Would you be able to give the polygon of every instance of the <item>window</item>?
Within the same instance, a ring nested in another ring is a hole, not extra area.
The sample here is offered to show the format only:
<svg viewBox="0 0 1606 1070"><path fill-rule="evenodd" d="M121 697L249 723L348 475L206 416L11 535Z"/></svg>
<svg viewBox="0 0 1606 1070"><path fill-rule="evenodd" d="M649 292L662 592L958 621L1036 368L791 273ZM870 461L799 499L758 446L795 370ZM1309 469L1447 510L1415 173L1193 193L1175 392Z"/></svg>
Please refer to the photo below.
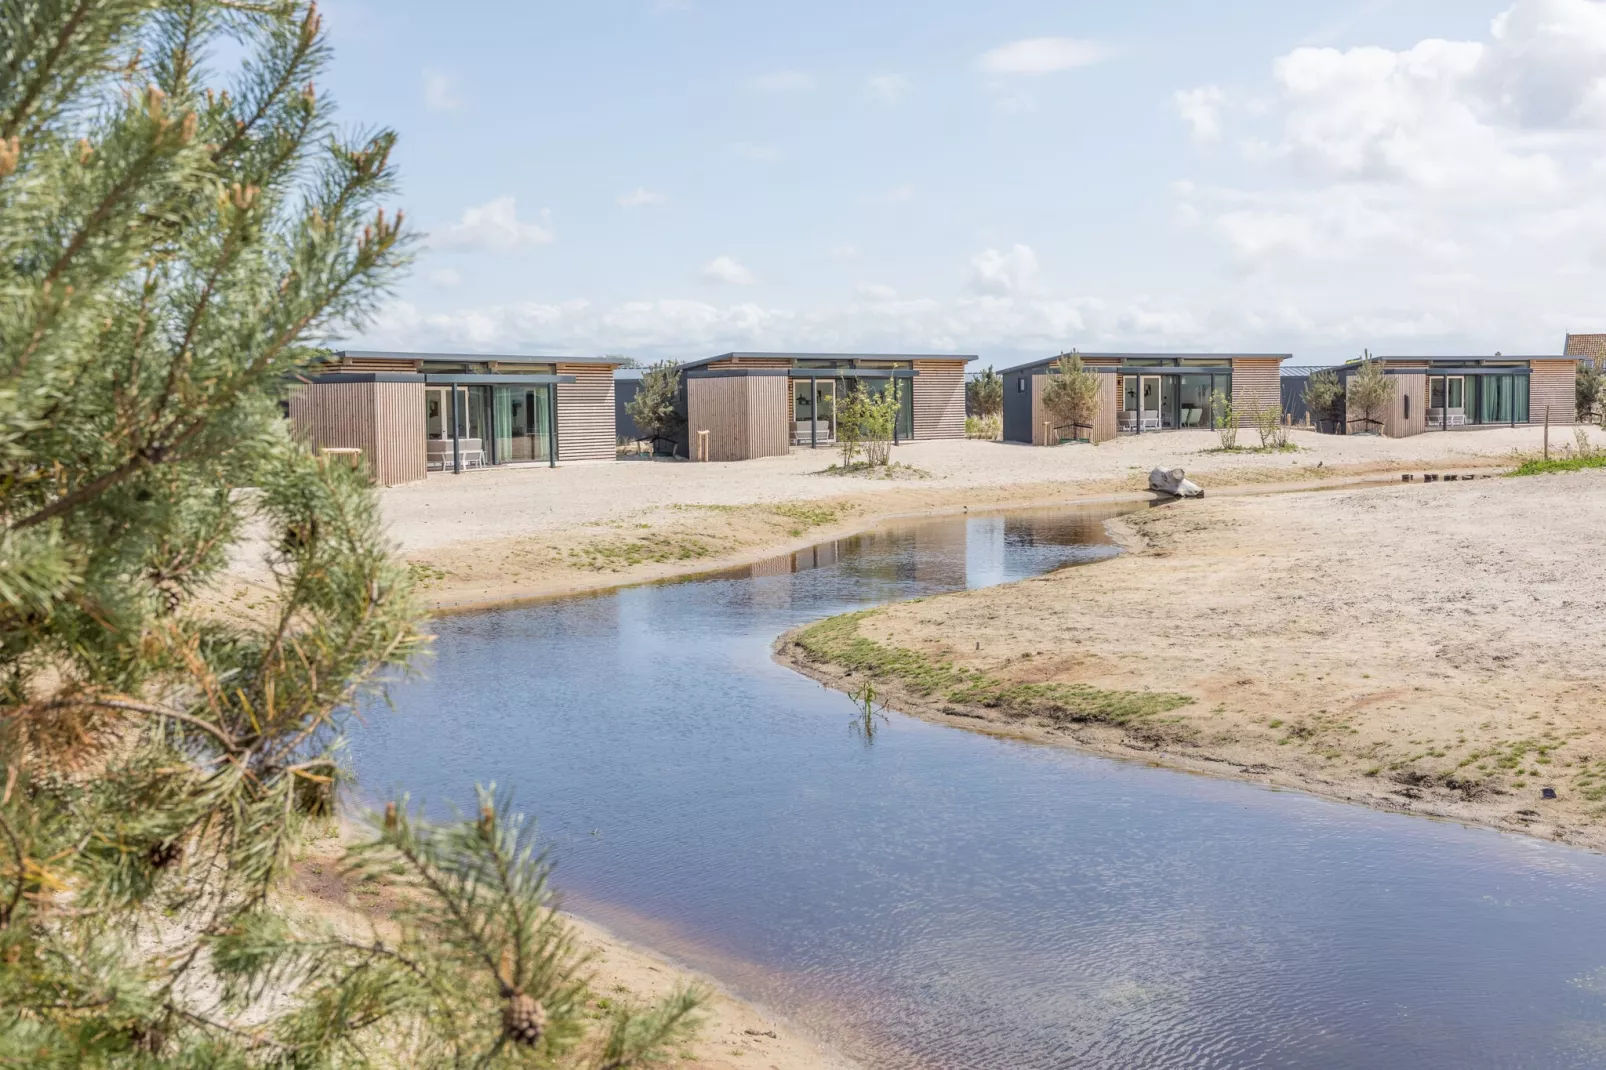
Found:
<svg viewBox="0 0 1606 1070"><path fill-rule="evenodd" d="M1403 395L1403 418L1408 421L1411 416L1411 398L1408 393Z"/></svg>
<svg viewBox="0 0 1606 1070"><path fill-rule="evenodd" d="M1026 387L1027 381L1026 377L1023 375L1016 378L1017 386L1017 392L1022 393L1026 391Z"/></svg>

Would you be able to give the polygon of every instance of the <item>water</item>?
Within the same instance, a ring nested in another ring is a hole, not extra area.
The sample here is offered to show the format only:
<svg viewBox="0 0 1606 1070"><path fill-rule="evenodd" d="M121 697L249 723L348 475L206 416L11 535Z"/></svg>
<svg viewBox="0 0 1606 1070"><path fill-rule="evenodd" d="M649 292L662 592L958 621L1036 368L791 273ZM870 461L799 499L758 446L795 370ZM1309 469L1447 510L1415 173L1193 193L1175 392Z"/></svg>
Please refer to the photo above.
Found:
<svg viewBox="0 0 1606 1070"><path fill-rule="evenodd" d="M869 604L1009 581L1112 554L1095 511L933 520L843 541L738 574L443 620L427 678L395 689L396 713L374 712L352 742L360 782L376 796L399 784L435 802L469 800L474 781L495 779L543 821L569 907L719 978L740 994L768 1003L874 1067L1027 1070L1073 1067L1603 1067L1606 1056L1606 858L1554 845L979 735L894 715L869 746L850 730L850 700L772 662L770 643L789 626Z"/></svg>

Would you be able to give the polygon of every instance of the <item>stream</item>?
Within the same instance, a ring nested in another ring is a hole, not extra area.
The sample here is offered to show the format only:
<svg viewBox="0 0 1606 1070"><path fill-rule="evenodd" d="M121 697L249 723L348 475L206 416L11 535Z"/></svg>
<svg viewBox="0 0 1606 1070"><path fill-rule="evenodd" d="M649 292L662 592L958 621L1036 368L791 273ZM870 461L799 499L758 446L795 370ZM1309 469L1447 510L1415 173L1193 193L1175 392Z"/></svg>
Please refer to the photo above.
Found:
<svg viewBox="0 0 1606 1070"><path fill-rule="evenodd" d="M493 780L541 822L567 908L718 979L736 994L770 1006L870 1067L898 1070L1061 1070L1068 1067L1606 1067L1606 857L1534 840L988 736L892 714L870 740L854 730L852 701L772 661L771 644L788 627L871 605L1018 580L1115 554L1102 525L1128 505L957 517L898 524L734 572L437 620L434 658L353 727L350 758L370 799L404 788L436 810L471 804L474 783Z"/></svg>

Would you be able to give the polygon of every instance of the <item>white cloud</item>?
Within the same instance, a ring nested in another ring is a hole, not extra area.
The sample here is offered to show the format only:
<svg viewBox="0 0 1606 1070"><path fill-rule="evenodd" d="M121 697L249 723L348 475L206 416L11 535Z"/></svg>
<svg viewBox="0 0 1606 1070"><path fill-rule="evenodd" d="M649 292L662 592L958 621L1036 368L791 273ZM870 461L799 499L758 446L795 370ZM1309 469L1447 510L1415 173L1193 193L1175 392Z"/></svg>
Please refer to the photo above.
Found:
<svg viewBox="0 0 1606 1070"><path fill-rule="evenodd" d="M873 283L860 283L855 290L860 296L877 301L890 301L897 297L897 290L889 285Z"/></svg>
<svg viewBox="0 0 1606 1070"><path fill-rule="evenodd" d="M428 111L435 112L454 110L462 106L464 102L458 89L454 78L445 72L435 68L426 68L423 72L425 105Z"/></svg>
<svg viewBox="0 0 1606 1070"><path fill-rule="evenodd" d="M911 88L908 80L901 75L882 75L869 78L866 85L869 96L882 104L895 105L903 101L907 96Z"/></svg>
<svg viewBox="0 0 1606 1070"><path fill-rule="evenodd" d="M976 61L977 69L986 74L1002 76L1045 74L1094 64L1107 57L1109 49L1099 42L1065 37L1044 37L1016 41L985 52Z"/></svg>
<svg viewBox="0 0 1606 1070"><path fill-rule="evenodd" d="M456 269L449 267L443 267L430 271L427 275L428 281L436 286L446 288L455 287L461 283L461 277Z"/></svg>
<svg viewBox="0 0 1606 1070"><path fill-rule="evenodd" d="M664 194L647 190L643 187L638 187L635 191L620 195L617 199L620 206L629 209L652 205L666 204L667 198Z"/></svg>
<svg viewBox="0 0 1606 1070"><path fill-rule="evenodd" d="M1028 293L1032 288L1038 266L1035 252L1025 244L1015 243L1007 253L996 249L988 249L971 258L971 288L981 294L1005 297Z"/></svg>
<svg viewBox="0 0 1606 1070"><path fill-rule="evenodd" d="M1221 136L1222 128L1221 111L1225 98L1223 91L1216 85L1208 85L1190 90L1177 91L1174 96L1174 103L1179 115L1190 127L1192 135L1197 141L1215 141Z"/></svg>
<svg viewBox="0 0 1606 1070"><path fill-rule="evenodd" d="M752 79L749 84L756 90L766 93L792 93L809 91L815 87L814 79L806 73L793 70L782 70L765 74Z"/></svg>
<svg viewBox="0 0 1606 1070"><path fill-rule="evenodd" d="M515 197L502 195L481 205L464 209L460 221L429 234L429 244L438 249L485 249L506 251L532 245L548 244L554 240L552 232L543 225L518 220ZM545 223L548 214L544 209L541 217Z"/></svg>
<svg viewBox="0 0 1606 1070"><path fill-rule="evenodd" d="M707 281L730 285L743 286L755 285L758 281L757 277L747 268L730 256L722 255L717 257L705 266L702 271L702 277Z"/></svg>
<svg viewBox="0 0 1606 1070"><path fill-rule="evenodd" d="M734 146L734 151L739 155L748 159L763 162L774 162L779 160L782 154L779 148L773 145L757 143L741 143Z"/></svg>

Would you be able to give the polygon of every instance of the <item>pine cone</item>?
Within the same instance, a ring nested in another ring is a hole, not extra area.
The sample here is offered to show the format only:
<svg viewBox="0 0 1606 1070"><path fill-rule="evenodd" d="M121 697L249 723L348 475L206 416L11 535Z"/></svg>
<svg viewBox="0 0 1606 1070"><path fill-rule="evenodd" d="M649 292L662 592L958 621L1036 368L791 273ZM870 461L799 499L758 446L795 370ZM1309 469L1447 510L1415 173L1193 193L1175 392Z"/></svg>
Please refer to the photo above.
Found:
<svg viewBox="0 0 1606 1070"><path fill-rule="evenodd" d="M516 1043L529 1047L537 1046L543 1034L546 1022L546 1014L540 1002L521 992L516 992L506 999L503 1010L504 1035Z"/></svg>

